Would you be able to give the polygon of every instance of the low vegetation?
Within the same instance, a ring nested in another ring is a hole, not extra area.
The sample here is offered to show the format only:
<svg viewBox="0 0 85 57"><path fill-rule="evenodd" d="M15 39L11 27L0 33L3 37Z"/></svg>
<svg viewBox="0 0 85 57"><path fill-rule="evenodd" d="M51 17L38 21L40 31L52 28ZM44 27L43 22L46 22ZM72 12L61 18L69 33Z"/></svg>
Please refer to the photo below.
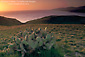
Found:
<svg viewBox="0 0 85 57"><path fill-rule="evenodd" d="M50 50L54 52L54 53L51 54L55 54L53 55L47 55L51 53L50 52L50 51L45 50L44 52L46 53L43 53L43 50L41 51L42 53L43 54L39 55L38 56L42 56L43 57L44 54L46 54L46 56L53 57L55 57L53 56L57 53L57 55L55 56L62 57L64 54L64 57L85 57L85 25L79 24L25 24L27 25L23 25L11 26L0 26L0 57L20 57L23 55L21 53L16 51L12 53L12 51L7 54L7 52L5 52L6 48L9 48L7 47L11 44L9 43L14 43L12 37L14 36L15 37L18 33L22 32L26 32L24 30L30 29L34 28L33 29L41 28L43 31L46 26L47 28L47 32L50 33L52 32L53 33L55 38L56 38L56 42L57 46L56 50L52 48ZM37 53L34 52L34 54L33 52L31 56L31 54L27 54L26 52L25 57L28 56L34 57L32 56L35 55L36 55L37 57ZM38 51L37 49L36 51ZM39 51L38 53L40 53ZM6 54L8 55L5 55Z"/></svg>
<svg viewBox="0 0 85 57"><path fill-rule="evenodd" d="M57 57L57 56L64 57L58 53L56 49L57 48L57 44L56 44L56 38L53 36L53 33L46 32L46 30L47 28L45 28L45 30L42 30L41 28L38 28L38 29L26 29L24 32L20 32L16 36L12 37L13 41L11 41L12 43L9 44L8 49L10 49L10 51L9 52L12 52L12 49L13 51L19 51L22 54L22 57L26 56L25 54L29 54L29 55L26 55L30 57L32 56L35 57L38 56L38 57L47 57L48 55L47 54L51 55L49 57ZM57 52L56 54L55 52ZM30 54L31 56L29 56ZM56 51L55 50L56 50Z"/></svg>

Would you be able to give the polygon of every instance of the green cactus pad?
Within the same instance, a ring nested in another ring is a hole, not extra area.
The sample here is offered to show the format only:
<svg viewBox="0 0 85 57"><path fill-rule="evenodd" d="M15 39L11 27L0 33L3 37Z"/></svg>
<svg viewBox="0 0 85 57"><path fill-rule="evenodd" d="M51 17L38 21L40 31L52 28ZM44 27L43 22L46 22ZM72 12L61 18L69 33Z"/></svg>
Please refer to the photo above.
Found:
<svg viewBox="0 0 85 57"><path fill-rule="evenodd" d="M23 40L22 43L26 45L28 45L28 42L25 40Z"/></svg>
<svg viewBox="0 0 85 57"><path fill-rule="evenodd" d="M38 42L39 46L42 46L43 44L42 38L38 37L36 39Z"/></svg>
<svg viewBox="0 0 85 57"><path fill-rule="evenodd" d="M47 34L46 37L47 40L51 40L51 35L49 34Z"/></svg>
<svg viewBox="0 0 85 57"><path fill-rule="evenodd" d="M34 42L35 41L31 40L28 42L30 47L33 48L34 48Z"/></svg>

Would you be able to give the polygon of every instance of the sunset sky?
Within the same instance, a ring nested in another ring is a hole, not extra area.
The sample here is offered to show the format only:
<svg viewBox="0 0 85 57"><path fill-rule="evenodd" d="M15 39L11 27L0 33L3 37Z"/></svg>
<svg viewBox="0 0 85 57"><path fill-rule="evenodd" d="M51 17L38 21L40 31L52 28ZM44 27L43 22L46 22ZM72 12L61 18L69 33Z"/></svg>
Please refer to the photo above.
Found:
<svg viewBox="0 0 85 57"><path fill-rule="evenodd" d="M27 10L48 10L57 8L68 7L72 7L85 6L85 0L0 0L0 11L14 11ZM9 2L11 1L36 1L34 2ZM18 3L19 5L17 5ZM6 1L8 2L5 2ZM19 3L20 3L21 4L19 4Z"/></svg>

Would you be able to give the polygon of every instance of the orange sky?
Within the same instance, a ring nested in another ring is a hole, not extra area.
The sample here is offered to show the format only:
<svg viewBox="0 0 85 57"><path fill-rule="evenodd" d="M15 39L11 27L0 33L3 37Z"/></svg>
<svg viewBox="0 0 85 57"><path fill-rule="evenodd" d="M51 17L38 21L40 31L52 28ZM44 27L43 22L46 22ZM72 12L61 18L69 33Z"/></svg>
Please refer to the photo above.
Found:
<svg viewBox="0 0 85 57"><path fill-rule="evenodd" d="M50 10L51 9L64 7L71 6L71 4L70 6L71 0L70 2L65 0L30 0L33 1L37 1L33 3L30 2L29 5L17 5L13 4L15 5L10 5L10 2L0 2L0 11L13 11L26 10ZM1 1L16 1L14 0L0 0ZM22 2L25 4L27 4L27 2ZM22 0L25 1L30 1L28 0ZM18 1L22 1L20 0L15 0ZM75 5L77 5L76 3ZM78 1L79 0L77 0L77 1ZM82 1L83 1L84 0L82 0Z"/></svg>

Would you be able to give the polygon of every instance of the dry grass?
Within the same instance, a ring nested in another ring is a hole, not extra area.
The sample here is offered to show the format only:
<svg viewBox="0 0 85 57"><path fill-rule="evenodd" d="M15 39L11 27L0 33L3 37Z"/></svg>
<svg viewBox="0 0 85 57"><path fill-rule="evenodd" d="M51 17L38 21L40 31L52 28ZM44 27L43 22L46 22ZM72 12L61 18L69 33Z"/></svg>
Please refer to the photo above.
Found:
<svg viewBox="0 0 85 57"><path fill-rule="evenodd" d="M7 45L7 42L8 44L11 40L11 36L13 36L18 33L18 32L23 31L26 29L32 28L36 29L34 28L40 28L45 29L43 28L47 27L49 32L53 32L56 38L56 42L57 40L56 44L57 42L58 46L61 46L65 53L65 56L70 57L77 57L75 56L80 57L78 56L83 57L85 57L85 26L81 24L29 24L25 25L13 26L0 26L0 49L2 49L7 46L2 47L3 45Z"/></svg>

